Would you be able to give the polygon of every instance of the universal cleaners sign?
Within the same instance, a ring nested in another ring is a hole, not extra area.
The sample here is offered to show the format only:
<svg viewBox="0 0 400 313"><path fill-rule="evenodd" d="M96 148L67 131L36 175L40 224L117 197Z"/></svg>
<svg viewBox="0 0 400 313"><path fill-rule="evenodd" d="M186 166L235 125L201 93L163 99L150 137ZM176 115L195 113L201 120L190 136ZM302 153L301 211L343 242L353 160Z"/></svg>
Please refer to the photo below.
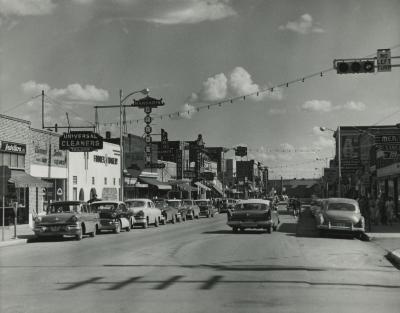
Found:
<svg viewBox="0 0 400 313"><path fill-rule="evenodd" d="M25 155L26 153L26 145L22 144L15 143L11 142L4 141L0 141L0 152L6 152L16 154L21 154Z"/></svg>
<svg viewBox="0 0 400 313"><path fill-rule="evenodd" d="M93 132L87 131L72 131L68 133L64 133L60 138L59 143L59 150L68 150L71 152L89 152L101 149L103 149L103 138L98 134Z"/></svg>

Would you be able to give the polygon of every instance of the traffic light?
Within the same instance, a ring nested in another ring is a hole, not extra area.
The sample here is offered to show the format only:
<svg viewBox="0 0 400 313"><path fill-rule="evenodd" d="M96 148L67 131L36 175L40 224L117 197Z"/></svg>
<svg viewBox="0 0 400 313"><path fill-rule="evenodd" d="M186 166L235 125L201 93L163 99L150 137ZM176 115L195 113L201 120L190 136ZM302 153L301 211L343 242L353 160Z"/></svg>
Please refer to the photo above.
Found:
<svg viewBox="0 0 400 313"><path fill-rule="evenodd" d="M374 73L375 71L375 66L374 59L357 59L353 60L335 60L334 62L334 66L336 69L338 74L348 74L369 73Z"/></svg>

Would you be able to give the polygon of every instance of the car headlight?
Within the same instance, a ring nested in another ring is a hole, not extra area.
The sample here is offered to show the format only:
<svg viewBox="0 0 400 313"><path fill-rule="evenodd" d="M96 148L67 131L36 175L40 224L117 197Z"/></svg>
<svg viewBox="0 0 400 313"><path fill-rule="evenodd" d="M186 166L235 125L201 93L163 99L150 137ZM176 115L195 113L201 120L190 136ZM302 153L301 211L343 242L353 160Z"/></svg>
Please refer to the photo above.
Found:
<svg viewBox="0 0 400 313"><path fill-rule="evenodd" d="M78 219L75 215L71 217L69 221L73 223L75 223L79 220Z"/></svg>
<svg viewBox="0 0 400 313"><path fill-rule="evenodd" d="M145 216L144 211L142 211L142 210L138 212L138 216L143 217Z"/></svg>

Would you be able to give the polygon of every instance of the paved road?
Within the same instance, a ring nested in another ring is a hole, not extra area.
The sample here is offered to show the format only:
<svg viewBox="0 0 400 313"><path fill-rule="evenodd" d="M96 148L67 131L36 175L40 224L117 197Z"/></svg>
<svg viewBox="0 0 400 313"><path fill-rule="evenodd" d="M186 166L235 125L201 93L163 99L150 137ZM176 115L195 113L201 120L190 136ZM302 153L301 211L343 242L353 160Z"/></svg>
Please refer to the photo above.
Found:
<svg viewBox="0 0 400 313"><path fill-rule="evenodd" d="M385 250L370 242L343 238L316 238L310 218L307 214L297 226L294 217L281 215L281 225L278 231L271 234L255 231L233 234L225 224L226 216L220 215L212 219L205 219L143 230L139 229L118 235L104 234L78 242L73 240L36 242L24 245L0 248L0 309L1 313L16 312L44 313L49 312L153 312L211 312L364 312L398 312L400 305L400 273L384 257Z"/></svg>

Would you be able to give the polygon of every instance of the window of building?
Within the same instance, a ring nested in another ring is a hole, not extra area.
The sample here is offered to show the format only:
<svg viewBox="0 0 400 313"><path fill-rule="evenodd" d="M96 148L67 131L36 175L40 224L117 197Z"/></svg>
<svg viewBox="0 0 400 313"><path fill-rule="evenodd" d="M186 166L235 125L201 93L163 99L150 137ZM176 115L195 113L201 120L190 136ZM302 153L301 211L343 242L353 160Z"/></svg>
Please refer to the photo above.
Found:
<svg viewBox="0 0 400 313"><path fill-rule="evenodd" d="M107 185L107 177L105 177L104 180L104 185Z"/></svg>
<svg viewBox="0 0 400 313"><path fill-rule="evenodd" d="M75 186L73 189L73 200L77 200L77 189Z"/></svg>
<svg viewBox="0 0 400 313"><path fill-rule="evenodd" d="M73 184L77 184L77 176L73 176Z"/></svg>
<svg viewBox="0 0 400 313"><path fill-rule="evenodd" d="M0 152L0 165L9 166L7 167L13 168L24 169L25 167L25 155L15 154Z"/></svg>
<svg viewBox="0 0 400 313"><path fill-rule="evenodd" d="M116 178L113 178L113 185L116 185Z"/></svg>
<svg viewBox="0 0 400 313"><path fill-rule="evenodd" d="M92 185L95 185L95 177L92 177Z"/></svg>

